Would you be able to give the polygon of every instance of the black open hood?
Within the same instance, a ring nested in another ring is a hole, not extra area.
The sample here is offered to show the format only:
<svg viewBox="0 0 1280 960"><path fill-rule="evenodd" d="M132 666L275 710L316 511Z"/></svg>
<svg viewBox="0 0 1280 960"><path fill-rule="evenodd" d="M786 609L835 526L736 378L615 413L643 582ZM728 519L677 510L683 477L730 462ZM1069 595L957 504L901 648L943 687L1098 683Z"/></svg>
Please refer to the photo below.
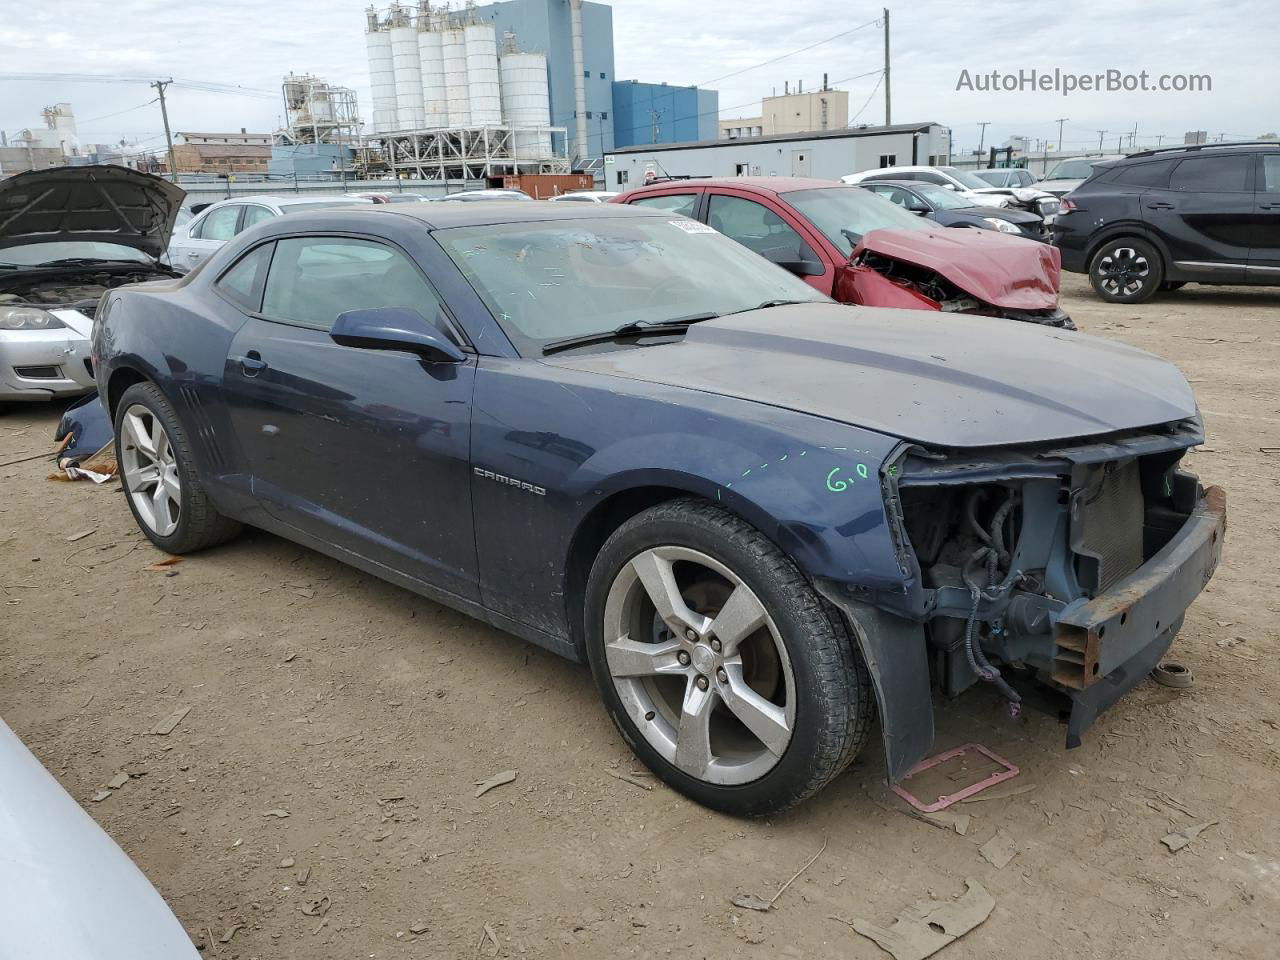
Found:
<svg viewBox="0 0 1280 960"><path fill-rule="evenodd" d="M129 246L158 259L166 250L185 191L159 177L112 164L56 168L22 173L0 181L0 249L34 243L78 241L108 242Z"/></svg>

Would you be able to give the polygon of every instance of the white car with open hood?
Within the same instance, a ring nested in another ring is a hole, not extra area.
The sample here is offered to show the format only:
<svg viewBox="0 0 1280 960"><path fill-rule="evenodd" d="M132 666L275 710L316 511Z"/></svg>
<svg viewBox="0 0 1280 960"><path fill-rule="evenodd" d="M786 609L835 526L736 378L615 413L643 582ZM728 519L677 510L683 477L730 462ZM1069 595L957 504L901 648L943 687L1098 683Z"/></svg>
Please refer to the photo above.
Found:
<svg viewBox="0 0 1280 960"><path fill-rule="evenodd" d="M95 389L89 342L94 313L105 292L126 283L172 279L175 275L162 261L185 191L158 177L110 164L31 171L0 181L0 402L71 397Z"/></svg>
<svg viewBox="0 0 1280 960"><path fill-rule="evenodd" d="M199 955L179 921L137 866L41 765L4 722L0 721L0 948L2 960L196 960Z"/></svg>

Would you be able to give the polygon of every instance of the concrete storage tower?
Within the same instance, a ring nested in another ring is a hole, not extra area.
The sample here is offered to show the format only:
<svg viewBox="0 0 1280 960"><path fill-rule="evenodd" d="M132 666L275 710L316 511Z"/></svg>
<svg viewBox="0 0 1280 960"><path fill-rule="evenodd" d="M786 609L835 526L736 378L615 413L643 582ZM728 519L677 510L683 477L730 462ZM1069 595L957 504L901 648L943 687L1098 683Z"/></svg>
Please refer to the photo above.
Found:
<svg viewBox="0 0 1280 960"><path fill-rule="evenodd" d="M429 5L425 1L420 9L418 20L418 46L424 110L424 125L428 128L449 126L446 88L444 74L441 21L439 16L431 11Z"/></svg>
<svg viewBox="0 0 1280 960"><path fill-rule="evenodd" d="M550 123L550 108L547 75L547 62L544 54L505 52L500 60L502 108L506 123L512 127L513 153L518 160L542 159L551 156Z"/></svg>
<svg viewBox="0 0 1280 960"><path fill-rule="evenodd" d="M467 79L469 93L470 123L475 126L500 124L503 118L499 82L499 71L495 28L492 24L474 23L464 27Z"/></svg>
<svg viewBox="0 0 1280 960"><path fill-rule="evenodd" d="M442 55L448 114L448 122L450 127L465 127L471 124L470 104L468 83L465 33L462 28L444 30L442 34Z"/></svg>
<svg viewBox="0 0 1280 960"><path fill-rule="evenodd" d="M375 10L371 6L367 12L366 44L371 87L374 132L383 132L397 128L397 108L396 85L391 36L379 21Z"/></svg>
<svg viewBox="0 0 1280 960"><path fill-rule="evenodd" d="M423 91L417 30L410 19L407 10L393 5L389 14L391 26L389 32L391 42L395 80L397 124L399 129L419 129L424 126Z"/></svg>

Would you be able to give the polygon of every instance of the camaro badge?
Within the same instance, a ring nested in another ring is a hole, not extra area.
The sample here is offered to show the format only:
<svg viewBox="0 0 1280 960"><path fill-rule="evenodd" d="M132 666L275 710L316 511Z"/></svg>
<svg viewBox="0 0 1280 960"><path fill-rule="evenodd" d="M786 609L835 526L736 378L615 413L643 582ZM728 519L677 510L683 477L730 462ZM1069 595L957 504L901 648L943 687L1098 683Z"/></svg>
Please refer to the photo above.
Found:
<svg viewBox="0 0 1280 960"><path fill-rule="evenodd" d="M547 493L544 487L538 486L476 466L473 469L474 474L479 477L496 481L500 483L542 496Z"/></svg>

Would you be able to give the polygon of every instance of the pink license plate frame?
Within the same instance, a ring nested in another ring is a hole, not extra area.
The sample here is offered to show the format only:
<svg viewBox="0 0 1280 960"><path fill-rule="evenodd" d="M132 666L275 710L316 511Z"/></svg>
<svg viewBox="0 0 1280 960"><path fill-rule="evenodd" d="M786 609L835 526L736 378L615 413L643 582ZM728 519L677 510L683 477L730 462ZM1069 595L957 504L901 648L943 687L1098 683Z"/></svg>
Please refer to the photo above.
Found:
<svg viewBox="0 0 1280 960"><path fill-rule="evenodd" d="M926 803L909 792L900 785L893 785L893 791L918 810L925 813L937 812L993 786L1011 779L1020 773L1020 769L981 744L970 743L946 751L917 763L904 777L902 783L906 783L914 775L972 751L979 753L1004 768L954 793L942 795L932 803Z"/></svg>

